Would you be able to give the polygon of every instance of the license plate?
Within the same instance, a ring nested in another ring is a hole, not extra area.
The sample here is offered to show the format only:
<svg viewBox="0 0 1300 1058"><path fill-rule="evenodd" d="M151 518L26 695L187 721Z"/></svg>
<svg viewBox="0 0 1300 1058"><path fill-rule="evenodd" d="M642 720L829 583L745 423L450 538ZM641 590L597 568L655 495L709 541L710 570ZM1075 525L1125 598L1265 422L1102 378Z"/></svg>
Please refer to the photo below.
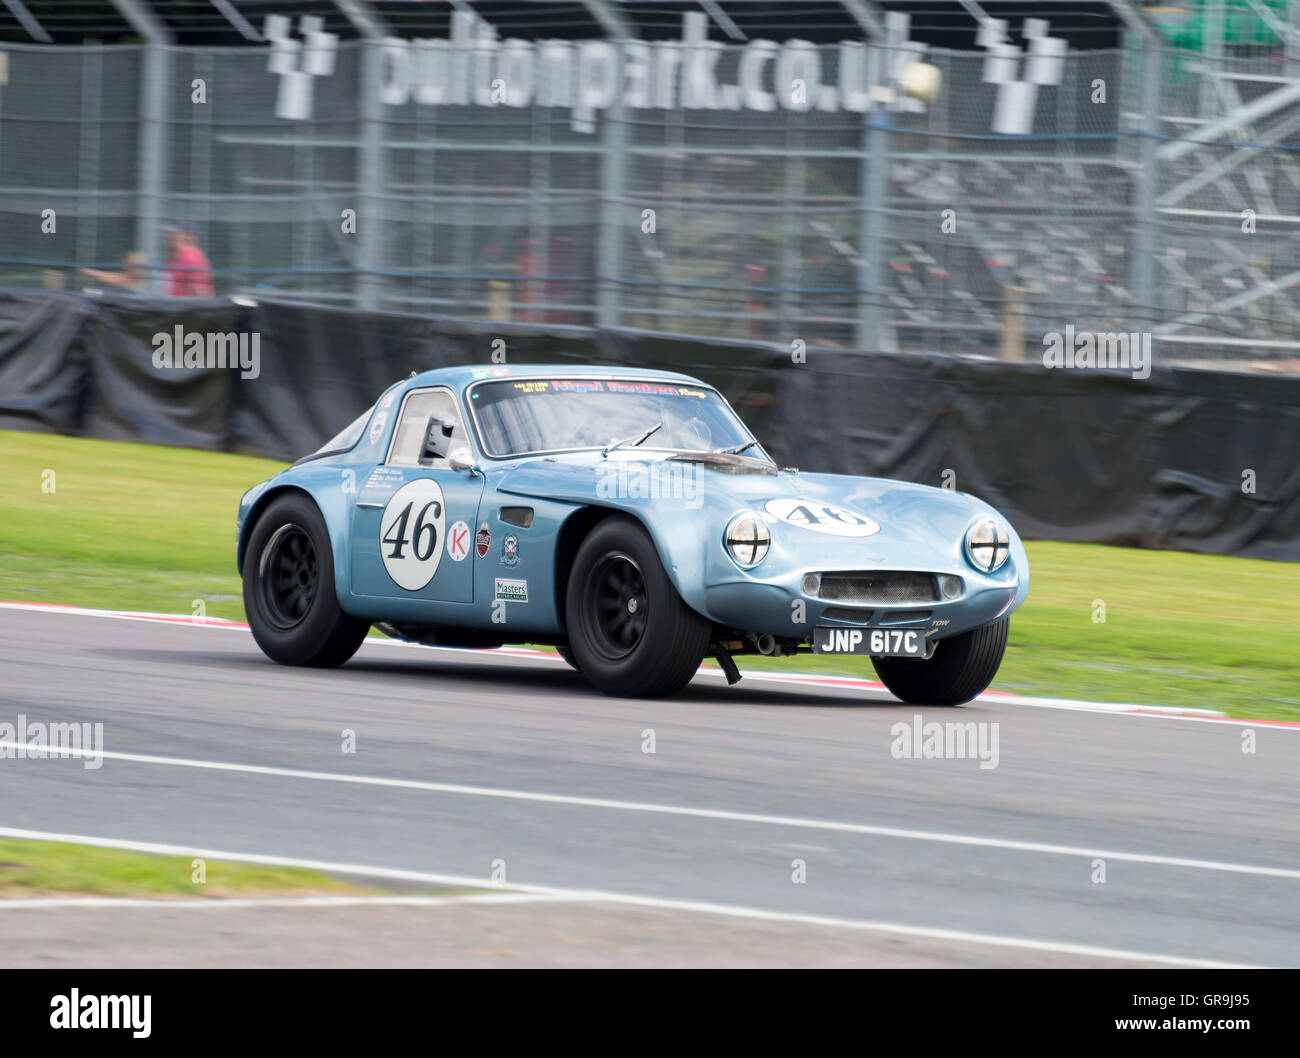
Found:
<svg viewBox="0 0 1300 1058"><path fill-rule="evenodd" d="M877 656L898 656L924 658L927 651L924 629L870 629L815 626L812 645L816 654L853 654Z"/></svg>

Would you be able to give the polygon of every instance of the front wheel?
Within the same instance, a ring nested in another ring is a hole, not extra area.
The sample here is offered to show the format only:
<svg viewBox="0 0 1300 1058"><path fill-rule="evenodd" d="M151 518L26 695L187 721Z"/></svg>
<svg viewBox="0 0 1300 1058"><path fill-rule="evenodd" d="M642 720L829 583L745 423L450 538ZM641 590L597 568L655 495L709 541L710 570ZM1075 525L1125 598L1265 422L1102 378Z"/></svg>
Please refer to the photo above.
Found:
<svg viewBox="0 0 1300 1058"><path fill-rule="evenodd" d="M277 663L300 666L331 667L343 664L356 652L369 630L369 623L349 616L339 606L335 591L332 550L324 520L314 503L304 495L289 493L273 501L252 527L244 560L243 591L246 615L254 638L265 654Z"/></svg>
<svg viewBox="0 0 1300 1058"><path fill-rule="evenodd" d="M594 686L607 694L634 697L660 697L673 694L691 681L708 649L712 624L685 604L662 566L655 545L643 527L629 519L615 516L600 522L581 544L575 557L566 593L566 619L570 652L577 667Z"/></svg>
<svg viewBox="0 0 1300 1058"><path fill-rule="evenodd" d="M877 675L892 694L906 703L944 706L959 705L969 701L987 689L998 671L1007 644L1009 617L939 641L932 656L925 660L901 658L872 658Z"/></svg>

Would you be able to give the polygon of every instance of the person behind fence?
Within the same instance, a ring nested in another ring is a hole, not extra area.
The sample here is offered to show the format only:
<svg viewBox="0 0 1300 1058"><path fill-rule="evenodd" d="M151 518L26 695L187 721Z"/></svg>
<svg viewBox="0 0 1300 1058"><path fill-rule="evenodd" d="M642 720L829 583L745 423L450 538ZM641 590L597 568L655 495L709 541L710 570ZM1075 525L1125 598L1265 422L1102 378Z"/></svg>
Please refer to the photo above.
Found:
<svg viewBox="0 0 1300 1058"><path fill-rule="evenodd" d="M79 266L78 271L93 281L128 292L143 293L145 288L145 255L138 251L130 251L123 256L120 270L116 271Z"/></svg>
<svg viewBox="0 0 1300 1058"><path fill-rule="evenodd" d="M167 295L175 297L212 297L214 293L211 265L207 256L199 246L193 228L184 224L175 224L164 229L171 252L167 265Z"/></svg>

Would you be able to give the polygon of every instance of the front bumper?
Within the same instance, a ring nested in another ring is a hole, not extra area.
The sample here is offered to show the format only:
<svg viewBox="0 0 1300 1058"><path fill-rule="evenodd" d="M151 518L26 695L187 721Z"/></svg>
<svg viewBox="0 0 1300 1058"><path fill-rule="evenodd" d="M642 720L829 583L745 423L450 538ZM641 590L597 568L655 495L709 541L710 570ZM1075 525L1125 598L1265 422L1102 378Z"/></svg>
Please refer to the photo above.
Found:
<svg viewBox="0 0 1300 1058"><path fill-rule="evenodd" d="M923 628L928 638L943 639L1000 619L1014 608L1021 585L1011 563L990 577L967 570L960 571L965 585L959 596L942 601L851 605L810 595L803 590L804 573L822 571L801 571L776 579L735 579L707 586L704 595L707 616L719 625L747 633L770 634L779 638L806 639L818 624L844 627ZM937 569L935 575L952 572Z"/></svg>

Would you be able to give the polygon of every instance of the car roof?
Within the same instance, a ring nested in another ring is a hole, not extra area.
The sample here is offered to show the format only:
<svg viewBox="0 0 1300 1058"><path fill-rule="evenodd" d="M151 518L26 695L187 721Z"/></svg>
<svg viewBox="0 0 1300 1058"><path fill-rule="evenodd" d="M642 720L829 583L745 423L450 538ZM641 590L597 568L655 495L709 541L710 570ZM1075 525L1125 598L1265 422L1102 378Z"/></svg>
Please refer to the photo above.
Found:
<svg viewBox="0 0 1300 1058"><path fill-rule="evenodd" d="M518 364L498 365L490 364L446 367L425 371L408 380L410 388L432 385L449 385L460 388L474 381L516 378L636 378L655 379L707 385L694 377L680 373L646 368L561 364Z"/></svg>

